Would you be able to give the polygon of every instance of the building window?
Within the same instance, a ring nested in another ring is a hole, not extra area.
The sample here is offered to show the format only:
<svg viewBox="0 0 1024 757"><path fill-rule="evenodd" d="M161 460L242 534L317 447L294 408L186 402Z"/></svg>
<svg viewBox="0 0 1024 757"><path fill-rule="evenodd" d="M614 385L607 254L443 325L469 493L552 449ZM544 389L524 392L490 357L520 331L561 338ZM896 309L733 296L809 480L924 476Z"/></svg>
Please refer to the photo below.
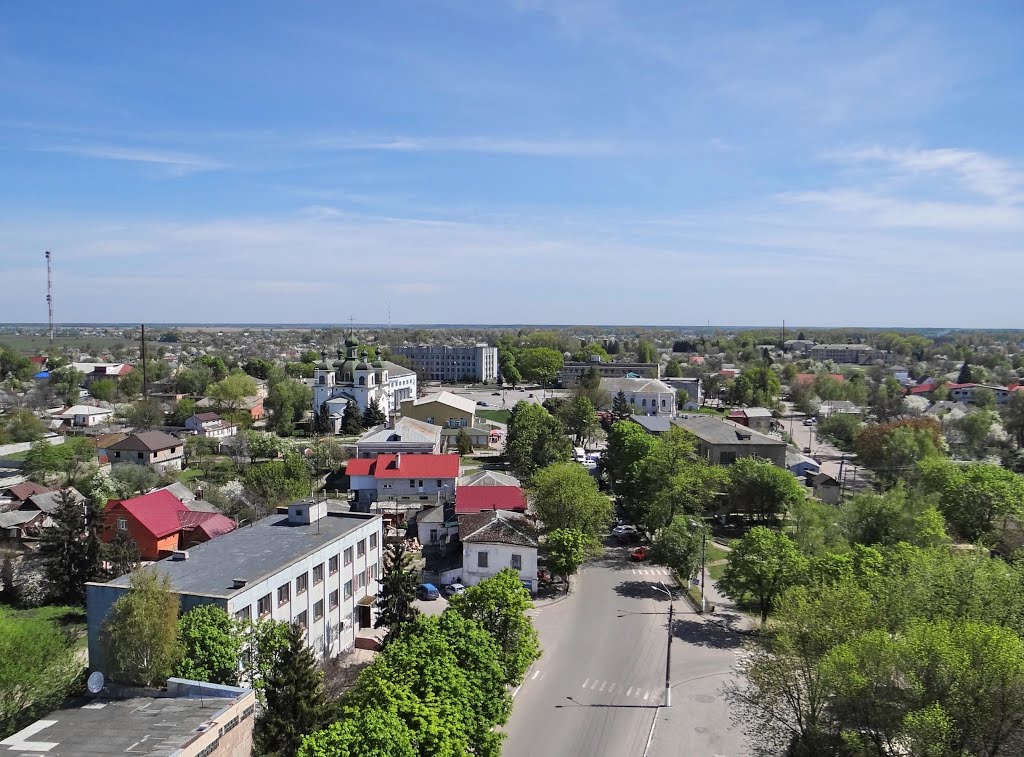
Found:
<svg viewBox="0 0 1024 757"><path fill-rule="evenodd" d="M278 606L285 604L290 600L290 584L284 584L279 587L277 591L277 596Z"/></svg>
<svg viewBox="0 0 1024 757"><path fill-rule="evenodd" d="M329 608L333 610L338 607L339 601L339 594L338 590L335 590L330 593L329 598Z"/></svg>
<svg viewBox="0 0 1024 757"><path fill-rule="evenodd" d="M319 599L314 605L314 621L317 621L323 618L324 612L324 601Z"/></svg>
<svg viewBox="0 0 1024 757"><path fill-rule="evenodd" d="M357 557L361 557L365 556L366 550L366 543L365 539L359 541L356 546L356 553Z"/></svg>
<svg viewBox="0 0 1024 757"><path fill-rule="evenodd" d="M647 401L646 399L642 399L642 404L641 402L642 407L646 407L647 405Z"/></svg>
<svg viewBox="0 0 1024 757"><path fill-rule="evenodd" d="M234 616L237 621L249 621L251 618L251 605L248 605L243 608L237 611Z"/></svg>
<svg viewBox="0 0 1024 757"><path fill-rule="evenodd" d="M351 579L344 584L344 599L350 599L353 594L353 583Z"/></svg>
<svg viewBox="0 0 1024 757"><path fill-rule="evenodd" d="M439 489L441 488L443 484L441 479L437 479L436 481L436 485Z"/></svg>
<svg viewBox="0 0 1024 757"><path fill-rule="evenodd" d="M294 622L298 625L303 629L306 629L308 624L308 616L306 611L301 611L295 618Z"/></svg>
<svg viewBox="0 0 1024 757"><path fill-rule="evenodd" d="M257 607L258 615L261 618L270 614L271 610L271 593L259 598Z"/></svg>
<svg viewBox="0 0 1024 757"><path fill-rule="evenodd" d="M369 536L369 548L372 550L377 548L378 544L378 536L375 532Z"/></svg>
<svg viewBox="0 0 1024 757"><path fill-rule="evenodd" d="M410 479L409 482L409 486L412 487L410 488L415 487L416 483L415 479Z"/></svg>
<svg viewBox="0 0 1024 757"><path fill-rule="evenodd" d="M304 573L296 578L296 594L299 595L303 593L307 590L308 586L308 574Z"/></svg>
<svg viewBox="0 0 1024 757"><path fill-rule="evenodd" d="M313 569L313 581L314 585L322 583L324 576L324 567L322 563L317 565Z"/></svg>
<svg viewBox="0 0 1024 757"><path fill-rule="evenodd" d="M430 529L429 543L433 544L438 541L438 529Z"/></svg>
<svg viewBox="0 0 1024 757"><path fill-rule="evenodd" d="M336 574L339 570L339 558L337 555L329 558L329 571L330 575Z"/></svg>
<svg viewBox="0 0 1024 757"><path fill-rule="evenodd" d="M378 577L378 572L379 568L377 563L374 563L370 569L371 578L375 581Z"/></svg>
<svg viewBox="0 0 1024 757"><path fill-rule="evenodd" d="M344 565L346 566L351 565L352 561L352 553L353 551L351 547L344 550Z"/></svg>
<svg viewBox="0 0 1024 757"><path fill-rule="evenodd" d="M521 555L517 554L512 554L510 564L511 568L518 571L522 569L522 562Z"/></svg>
<svg viewBox="0 0 1024 757"><path fill-rule="evenodd" d="M117 518L117 529L121 531L126 531L128 527L126 518Z"/></svg>
<svg viewBox="0 0 1024 757"><path fill-rule="evenodd" d="M478 552L478 560L477 558L478 567L484 568L488 567L488 552Z"/></svg>

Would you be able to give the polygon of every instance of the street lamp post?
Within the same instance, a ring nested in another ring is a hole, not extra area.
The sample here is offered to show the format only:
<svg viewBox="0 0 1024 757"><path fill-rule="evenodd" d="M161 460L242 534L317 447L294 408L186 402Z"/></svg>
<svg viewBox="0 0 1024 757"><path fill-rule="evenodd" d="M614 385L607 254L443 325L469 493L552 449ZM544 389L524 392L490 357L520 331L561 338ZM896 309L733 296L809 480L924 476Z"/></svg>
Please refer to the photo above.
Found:
<svg viewBox="0 0 1024 757"><path fill-rule="evenodd" d="M706 578L706 556L707 534L707 530L705 527L702 531L702 545L701 568L700 586L701 594L701 613L706 612L705 586ZM697 528L699 524L693 519L689 519L690 527Z"/></svg>
<svg viewBox="0 0 1024 757"><path fill-rule="evenodd" d="M655 584L655 588L661 590L669 597L670 603L668 613L668 634L666 654L665 685L665 698L664 707L671 707L671 681L670 677L671 663L671 651L673 632L674 602L672 594L662 582L660 587Z"/></svg>

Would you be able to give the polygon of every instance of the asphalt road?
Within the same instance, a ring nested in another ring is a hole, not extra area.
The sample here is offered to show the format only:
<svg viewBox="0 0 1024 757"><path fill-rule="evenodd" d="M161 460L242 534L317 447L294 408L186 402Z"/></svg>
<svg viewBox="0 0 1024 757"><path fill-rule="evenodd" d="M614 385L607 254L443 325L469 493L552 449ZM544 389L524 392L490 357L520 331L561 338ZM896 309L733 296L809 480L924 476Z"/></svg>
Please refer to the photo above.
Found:
<svg viewBox="0 0 1024 757"><path fill-rule="evenodd" d="M506 727L505 757L623 757L644 755L650 739L650 755L699 755L703 757L737 757L747 753L741 733L732 728L720 691L747 639L693 613L684 601L677 601L672 652L672 708L664 708L668 597L654 588L660 581L669 582L667 570L649 564L628 562L624 548L608 548L605 558L583 568L571 596L540 609L535 620L544 652L516 693L512 716Z"/></svg>

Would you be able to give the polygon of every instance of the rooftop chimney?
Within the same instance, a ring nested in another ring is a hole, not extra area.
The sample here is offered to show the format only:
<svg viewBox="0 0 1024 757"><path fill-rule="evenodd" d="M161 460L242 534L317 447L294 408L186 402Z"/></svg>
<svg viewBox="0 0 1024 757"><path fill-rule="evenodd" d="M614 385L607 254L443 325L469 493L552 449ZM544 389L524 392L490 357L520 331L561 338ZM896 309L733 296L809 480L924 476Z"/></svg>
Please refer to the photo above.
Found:
<svg viewBox="0 0 1024 757"><path fill-rule="evenodd" d="M233 588L237 589L245 587L247 584L247 579L235 578L233 581Z"/></svg>
<svg viewBox="0 0 1024 757"><path fill-rule="evenodd" d="M401 457L401 453L397 453L395 457L395 469L398 470L400 469Z"/></svg>

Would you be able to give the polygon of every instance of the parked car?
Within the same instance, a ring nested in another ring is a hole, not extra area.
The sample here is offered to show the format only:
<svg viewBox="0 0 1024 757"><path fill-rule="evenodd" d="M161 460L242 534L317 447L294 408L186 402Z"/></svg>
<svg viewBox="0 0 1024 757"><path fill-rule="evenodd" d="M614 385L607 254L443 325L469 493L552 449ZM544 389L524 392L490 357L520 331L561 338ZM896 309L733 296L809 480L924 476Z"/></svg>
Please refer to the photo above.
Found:
<svg viewBox="0 0 1024 757"><path fill-rule="evenodd" d="M492 396L501 396L501 392L492 392Z"/></svg>
<svg viewBox="0 0 1024 757"><path fill-rule="evenodd" d="M812 451L810 447L804 447L802 451L805 454L811 454Z"/></svg>
<svg viewBox="0 0 1024 757"><path fill-rule="evenodd" d="M636 539L639 537L639 531L635 526L629 525L620 525L612 528L612 534L617 538L620 543L627 543Z"/></svg>
<svg viewBox="0 0 1024 757"><path fill-rule="evenodd" d="M440 598L440 593L436 587L430 583L422 583L417 586L416 593L417 598L423 600L435 600Z"/></svg>
<svg viewBox="0 0 1024 757"><path fill-rule="evenodd" d="M465 586L459 583L454 583L443 587L443 593L449 598L465 592L466 588Z"/></svg>
<svg viewBox="0 0 1024 757"><path fill-rule="evenodd" d="M476 404L478 406L482 406L486 407L488 403L484 401L480 400L481 401L477 401Z"/></svg>
<svg viewBox="0 0 1024 757"><path fill-rule="evenodd" d="M806 426L812 426L814 425L814 421L812 418L808 418L803 421L803 425Z"/></svg>
<svg viewBox="0 0 1024 757"><path fill-rule="evenodd" d="M648 546L641 546L631 552L630 557L632 561L642 561L647 559L650 549Z"/></svg>

